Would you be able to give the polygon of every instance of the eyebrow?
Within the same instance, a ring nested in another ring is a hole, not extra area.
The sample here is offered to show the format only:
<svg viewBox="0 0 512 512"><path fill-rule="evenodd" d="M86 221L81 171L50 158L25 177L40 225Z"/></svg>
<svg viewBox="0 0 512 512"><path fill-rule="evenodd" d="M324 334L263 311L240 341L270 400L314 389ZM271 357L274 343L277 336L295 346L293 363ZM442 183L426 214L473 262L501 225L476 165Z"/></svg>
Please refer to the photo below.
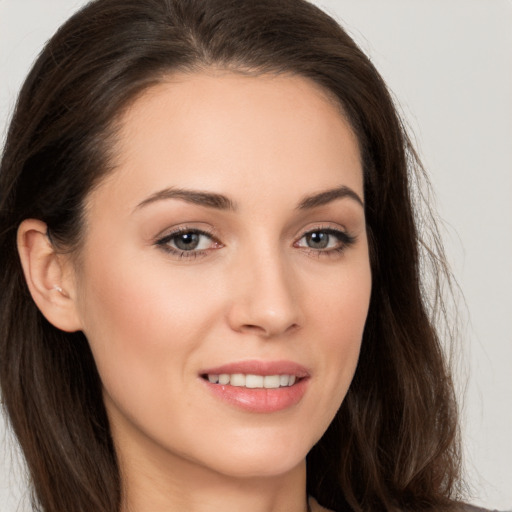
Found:
<svg viewBox="0 0 512 512"><path fill-rule="evenodd" d="M354 200L364 208L364 203L360 196L352 189L346 186L343 186L318 193L313 195L307 196L299 203L298 208L300 210L310 209L325 205L335 200L345 198L349 198Z"/></svg>
<svg viewBox="0 0 512 512"><path fill-rule="evenodd" d="M159 191L151 195L138 204L136 210L158 201L172 199L178 199L190 203L215 209L236 211L237 207L235 202L222 194L171 187ZM304 197L296 208L300 210L312 209L329 203L338 199L351 198L364 208L364 202L356 192L347 186L340 187L328 190Z"/></svg>
<svg viewBox="0 0 512 512"><path fill-rule="evenodd" d="M177 188L170 188L164 189L153 194L137 205L136 209L138 209L161 200L175 199L179 199L190 203L221 210L236 210L236 205L231 199L221 194Z"/></svg>

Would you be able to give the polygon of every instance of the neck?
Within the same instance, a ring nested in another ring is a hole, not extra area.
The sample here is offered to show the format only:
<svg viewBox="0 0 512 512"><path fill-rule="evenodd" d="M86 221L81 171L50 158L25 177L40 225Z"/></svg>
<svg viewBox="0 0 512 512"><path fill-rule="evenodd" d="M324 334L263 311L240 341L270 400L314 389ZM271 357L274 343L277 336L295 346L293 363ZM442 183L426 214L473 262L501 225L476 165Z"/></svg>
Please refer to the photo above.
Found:
<svg viewBox="0 0 512 512"><path fill-rule="evenodd" d="M224 512L307 512L306 485L306 466L304 461L284 474L260 476L237 476L225 475L185 460L178 460L174 457L167 461L130 458L131 464L120 458L121 471L124 490L121 512L178 512L182 511L193 512L216 512L220 510Z"/></svg>

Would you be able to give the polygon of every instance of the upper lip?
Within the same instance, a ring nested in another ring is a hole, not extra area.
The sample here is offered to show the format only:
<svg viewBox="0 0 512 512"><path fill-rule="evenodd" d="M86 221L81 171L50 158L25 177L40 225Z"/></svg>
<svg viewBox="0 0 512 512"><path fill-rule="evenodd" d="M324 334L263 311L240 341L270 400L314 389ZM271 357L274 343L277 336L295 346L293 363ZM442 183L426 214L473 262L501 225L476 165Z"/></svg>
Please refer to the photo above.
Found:
<svg viewBox="0 0 512 512"><path fill-rule="evenodd" d="M200 372L201 375L240 374L250 374L266 376L273 375L293 375L299 378L309 377L309 372L305 367L295 362L283 360L275 361L249 360L245 361L233 362L219 366L206 369Z"/></svg>

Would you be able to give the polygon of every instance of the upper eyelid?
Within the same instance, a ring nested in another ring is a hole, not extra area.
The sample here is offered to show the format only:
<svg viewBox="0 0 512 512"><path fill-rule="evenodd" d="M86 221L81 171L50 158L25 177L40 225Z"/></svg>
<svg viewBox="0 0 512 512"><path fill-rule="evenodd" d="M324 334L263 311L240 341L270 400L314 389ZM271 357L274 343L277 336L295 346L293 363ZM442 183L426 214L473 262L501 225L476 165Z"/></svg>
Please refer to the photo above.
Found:
<svg viewBox="0 0 512 512"><path fill-rule="evenodd" d="M302 235L297 238L297 240L300 240L309 234L317 232L325 232L334 236L337 234L343 237L351 240L355 240L356 236L353 235L344 229L328 227L322 228L313 228L303 232Z"/></svg>
<svg viewBox="0 0 512 512"><path fill-rule="evenodd" d="M304 236L310 233L317 231L326 231L334 233L338 233L347 235L349 234L349 230L337 224L334 226L331 224L323 223L319 223L321 224L311 226L306 229L302 229L297 236L297 240Z"/></svg>
<svg viewBox="0 0 512 512"><path fill-rule="evenodd" d="M154 244L156 246L162 248L167 252L174 253L179 253L184 256L186 253L190 256L194 254L204 253L212 248L200 249L193 249L189 251L185 251L176 247L172 247L170 244L174 237L178 236L182 233L193 232L197 233L208 238L212 244L221 244L215 248L219 248L224 245L210 233L197 229L180 229L172 231L165 235L156 238Z"/></svg>
<svg viewBox="0 0 512 512"><path fill-rule="evenodd" d="M208 227L205 228L201 227L185 225L163 230L153 238L157 242L163 239L171 238L182 233L193 232L207 236L219 242L219 236L215 231L215 230ZM297 240L312 232L319 231L328 231L342 234L349 235L349 231L345 227L329 225L325 223L311 226L305 229L302 229L293 237Z"/></svg>
<svg viewBox="0 0 512 512"><path fill-rule="evenodd" d="M213 244L219 243L221 245L215 248L218 249L224 245L208 232L201 229L195 228L181 227L169 232L165 235L156 238L154 245L165 251L165 252L173 257L186 258L191 258L206 255L208 251L213 250L211 248L184 250L177 247L173 247L169 244L173 239L183 233L196 233L202 236L208 237Z"/></svg>
<svg viewBox="0 0 512 512"><path fill-rule="evenodd" d="M324 231L341 232L345 232L347 231L343 228L339 227L327 226L322 226L318 225L320 226L314 226L303 231L304 235L305 234L317 231Z"/></svg>
<svg viewBox="0 0 512 512"><path fill-rule="evenodd" d="M200 234L209 237L214 240L219 240L213 231L207 228L203 228L188 226L182 226L175 228L167 229L162 231L153 238L157 243L162 240L169 239L180 234L185 233L192 232Z"/></svg>

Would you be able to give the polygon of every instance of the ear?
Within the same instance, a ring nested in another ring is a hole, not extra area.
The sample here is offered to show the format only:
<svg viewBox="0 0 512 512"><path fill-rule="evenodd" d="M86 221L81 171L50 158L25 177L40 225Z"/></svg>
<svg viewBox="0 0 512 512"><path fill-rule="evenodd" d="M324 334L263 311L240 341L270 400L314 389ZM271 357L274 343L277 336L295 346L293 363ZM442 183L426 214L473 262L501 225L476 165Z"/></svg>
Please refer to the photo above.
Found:
<svg viewBox="0 0 512 512"><path fill-rule="evenodd" d="M28 287L34 301L41 312L50 323L63 331L72 332L80 330L81 324L76 305L76 294L73 269L69 257L57 252L47 236L47 227L44 222L33 219L26 219L19 226L17 236L18 251Z"/></svg>

